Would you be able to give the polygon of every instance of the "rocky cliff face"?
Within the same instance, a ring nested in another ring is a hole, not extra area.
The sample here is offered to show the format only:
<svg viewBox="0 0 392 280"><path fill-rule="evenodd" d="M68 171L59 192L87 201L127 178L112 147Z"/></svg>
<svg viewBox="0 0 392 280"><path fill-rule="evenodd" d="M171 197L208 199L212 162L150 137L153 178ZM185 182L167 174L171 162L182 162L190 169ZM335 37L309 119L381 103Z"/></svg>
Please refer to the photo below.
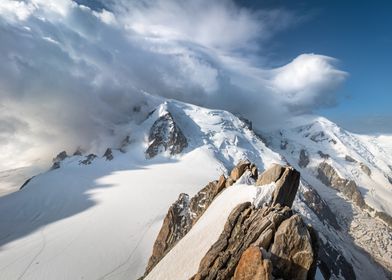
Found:
<svg viewBox="0 0 392 280"><path fill-rule="evenodd" d="M317 171L318 173L317 178L327 186L331 187L343 193L347 198L351 200L357 205L361 207L365 207L365 203L363 198L357 187L356 183L352 180L348 180L344 178L341 178L334 168L326 162L323 162L319 164Z"/></svg>
<svg viewBox="0 0 392 280"><path fill-rule="evenodd" d="M165 112L155 121L150 130L148 141L149 141L149 145L146 151L147 157L151 158L163 151L169 151L170 155L174 155L182 152L183 149L187 147L188 143L186 138L181 130L177 125L174 120L170 112Z"/></svg>
<svg viewBox="0 0 392 280"><path fill-rule="evenodd" d="M266 188L265 185L273 183L275 187L267 204L260 206L247 202L241 204L234 208L228 218L222 232L216 241L201 260L198 271L191 279L275 279L276 277L286 279L310 279L314 274L317 252L317 239L299 215L295 213L291 209L299 185L300 173L291 167L275 165L258 177L256 185L260 188ZM183 194L179 199L169 210L155 244L153 253L146 271L146 276L153 267L175 244L181 235L184 236L206 209L219 192L236 181L246 172L252 176L257 175L257 169L248 162L240 162L232 171L229 178L224 180L222 176L219 181L212 182L190 200L195 205L202 205L202 211L198 211L198 207L193 207Z"/></svg>

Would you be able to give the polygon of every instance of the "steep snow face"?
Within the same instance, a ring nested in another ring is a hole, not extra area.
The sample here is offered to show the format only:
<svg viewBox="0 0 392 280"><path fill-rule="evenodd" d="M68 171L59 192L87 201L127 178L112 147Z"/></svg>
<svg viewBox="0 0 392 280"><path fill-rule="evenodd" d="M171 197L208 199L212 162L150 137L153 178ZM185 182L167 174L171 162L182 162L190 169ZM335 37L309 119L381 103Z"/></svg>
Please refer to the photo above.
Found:
<svg viewBox="0 0 392 280"><path fill-rule="evenodd" d="M301 169L307 168L317 175L316 170L320 163L325 161L335 169L342 178L355 181L359 188L367 203L378 211L382 211L392 215L392 206L390 202L392 199L392 169L390 165L392 154L377 143L377 138L374 138L353 134L346 131L330 121L324 118L316 116L308 116L304 117L299 117L294 119L279 131L265 134L272 148L283 155L290 164ZM309 163L305 164L307 159L309 159Z"/></svg>
<svg viewBox="0 0 392 280"><path fill-rule="evenodd" d="M281 162L280 156L269 149L235 116L224 111L210 110L174 101L168 101L157 108L151 116L139 126L134 126L125 146L112 150L113 159L109 160L101 156L70 156L61 161L58 168L36 176L21 190L0 198L0 279L136 279L143 274L157 234L167 210L173 201L183 192L193 195L208 182L218 178L241 159L248 158L258 164L260 168ZM148 135L150 128L163 111L168 111L189 142L187 146L179 155L171 156L169 151L164 151L151 159L147 159L145 152L149 144Z"/></svg>

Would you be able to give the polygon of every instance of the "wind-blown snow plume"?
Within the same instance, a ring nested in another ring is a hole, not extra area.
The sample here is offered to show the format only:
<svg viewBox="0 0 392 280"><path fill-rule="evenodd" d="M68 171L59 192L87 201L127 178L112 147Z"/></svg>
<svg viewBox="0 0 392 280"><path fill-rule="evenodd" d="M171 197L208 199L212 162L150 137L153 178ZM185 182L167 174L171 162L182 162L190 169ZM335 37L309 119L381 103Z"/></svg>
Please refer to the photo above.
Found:
<svg viewBox="0 0 392 280"><path fill-rule="evenodd" d="M33 0L19 1L1 0L0 7L0 141L2 148L0 159L0 170L28 164L35 158L46 158L63 149L71 151L78 146L101 151L108 145L115 145L123 135L128 132L127 123L138 121L157 103L152 96L176 99L209 107L226 109L252 119L259 127L288 116L334 103L333 91L345 77L345 73L336 69L332 58L313 54L303 54L288 64L275 69L260 68L263 45L271 39L275 33L296 21L295 14L285 10L254 11L241 7L230 1L159 1L108 1L87 5L91 1L51 0Z"/></svg>

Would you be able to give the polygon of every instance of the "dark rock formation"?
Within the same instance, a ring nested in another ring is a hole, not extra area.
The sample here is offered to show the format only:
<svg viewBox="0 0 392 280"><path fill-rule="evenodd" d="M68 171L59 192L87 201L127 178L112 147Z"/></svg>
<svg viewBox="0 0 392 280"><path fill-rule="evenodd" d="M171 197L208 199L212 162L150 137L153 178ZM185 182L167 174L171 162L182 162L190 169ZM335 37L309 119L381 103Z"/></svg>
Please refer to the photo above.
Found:
<svg viewBox="0 0 392 280"><path fill-rule="evenodd" d="M351 162L357 162L355 159L348 155L346 155L345 158L346 161Z"/></svg>
<svg viewBox="0 0 392 280"><path fill-rule="evenodd" d="M248 170L251 172L251 177L256 180L258 176L258 170L255 164L248 162L250 161L245 160L241 160L232 170L229 177L227 181L227 186L231 186L233 184Z"/></svg>
<svg viewBox="0 0 392 280"><path fill-rule="evenodd" d="M306 150L302 149L301 149L299 157L298 165L302 168L308 167L307 166L309 163L310 162L308 154Z"/></svg>
<svg viewBox="0 0 392 280"><path fill-rule="evenodd" d="M314 255L310 235L298 214L293 216L292 211L287 207L282 207L278 204L273 206L261 208L256 208L248 202L239 205L232 211L218 240L212 246L201 261L198 272L192 279L196 280L207 279L249 279L271 279L269 278L255 278L257 274L271 276L270 270L272 264L273 270L272 274L274 277L282 275L286 279L306 279L308 271L314 260ZM270 252L264 257L260 259L260 254L254 248L261 248ZM283 261L286 268L282 269ZM240 278L240 276L246 277L250 278ZM269 259L267 255L272 255Z"/></svg>
<svg viewBox="0 0 392 280"><path fill-rule="evenodd" d="M51 168L51 170L57 169L60 168L60 162L64 160L64 159L68 157L67 153L65 152L67 151L63 151L61 152L52 160L53 164Z"/></svg>
<svg viewBox="0 0 392 280"><path fill-rule="evenodd" d="M122 141L120 145L120 151L124 153L126 152L126 147L131 143L130 138L130 137L128 134Z"/></svg>
<svg viewBox="0 0 392 280"><path fill-rule="evenodd" d="M329 154L323 153L323 152L319 150L318 152L319 156L323 159L327 159L331 156Z"/></svg>
<svg viewBox="0 0 392 280"><path fill-rule="evenodd" d="M370 177L371 175L371 171L369 167L363 163L361 161L360 166L361 170L368 176Z"/></svg>
<svg viewBox="0 0 392 280"><path fill-rule="evenodd" d="M154 244L152 256L150 257L145 274L146 276L153 268L167 253L192 227L205 211L212 202L215 197L226 187L226 178L222 175L218 181L211 182L190 199L187 194L180 194L178 199L169 209L157 238Z"/></svg>
<svg viewBox="0 0 392 280"><path fill-rule="evenodd" d="M86 156L84 160L79 161L79 164L87 165L91 164L93 160L97 157L95 154L90 154Z"/></svg>
<svg viewBox="0 0 392 280"><path fill-rule="evenodd" d="M30 178L25 181L19 189L20 190L26 187L26 185L36 176L34 176Z"/></svg>
<svg viewBox="0 0 392 280"><path fill-rule="evenodd" d="M151 158L163 151L169 151L171 155L174 155L182 152L183 149L187 147L188 143L186 138L180 129L175 122L170 112L166 112L165 114L161 116L155 121L150 130L148 141L149 141L149 145L146 151L146 155Z"/></svg>
<svg viewBox="0 0 392 280"><path fill-rule="evenodd" d="M390 184L392 185L392 177L387 175L386 176Z"/></svg>
<svg viewBox="0 0 392 280"><path fill-rule="evenodd" d="M275 234L274 242L271 248L271 259L274 266L273 274L277 277L280 277L284 279L307 279L308 272L314 260L314 256L311 237L309 231L299 215L293 215L292 217L282 222Z"/></svg>
<svg viewBox="0 0 392 280"><path fill-rule="evenodd" d="M274 182L276 186L270 202L261 209L248 202L243 203L234 208L228 218L222 233L201 260L198 271L191 279L233 279L238 280L275 279L280 276L286 279L307 279L314 274L317 241L299 216L290 209L299 185L300 174L291 167L275 165L260 175L258 182L262 185ZM233 170L227 180L222 176L219 180L209 184L190 200L187 195L181 194L176 203L171 206L154 245L153 254L150 259L145 275L147 275L163 256L183 237L211 203L215 196L228 185L227 181L237 180L247 170L252 171L252 165L247 162L240 162Z"/></svg>
<svg viewBox="0 0 392 280"><path fill-rule="evenodd" d="M286 150L288 145L288 141L286 140L281 140L280 148L283 150Z"/></svg>
<svg viewBox="0 0 392 280"><path fill-rule="evenodd" d="M303 192L301 198L306 204L317 216L324 224L328 224L334 227L335 229L340 230L340 227L336 219L336 217L329 207L328 205L313 188L309 188L309 189Z"/></svg>
<svg viewBox="0 0 392 280"><path fill-rule="evenodd" d="M318 266L322 274L325 279L337 279L341 277L344 279L356 280L356 276L353 268L350 262L348 262L341 252L337 249L328 241L324 243L321 238L319 243L318 258Z"/></svg>
<svg viewBox="0 0 392 280"><path fill-rule="evenodd" d="M189 231L192 225L191 217L189 209L189 196L186 194L180 194L178 199L169 209L153 247L153 251L148 263L146 270L146 274L152 270L152 269L166 254L176 243L179 240Z"/></svg>
<svg viewBox="0 0 392 280"><path fill-rule="evenodd" d="M73 156L82 156L83 153L81 148L80 147L78 148L77 149L73 154Z"/></svg>
<svg viewBox="0 0 392 280"><path fill-rule="evenodd" d="M326 162L322 162L318 167L317 171L318 173L317 178L323 183L327 186L331 187L343 193L347 198L351 200L357 205L362 208L366 205L362 196L358 189L356 183L352 180L348 180L340 177L334 168Z"/></svg>
<svg viewBox="0 0 392 280"><path fill-rule="evenodd" d="M108 159L109 161L113 159L114 158L113 155L112 150L111 148L107 148L107 149L104 154L103 157L105 157L107 161Z"/></svg>
<svg viewBox="0 0 392 280"><path fill-rule="evenodd" d="M273 166L260 175L256 183L257 186L260 186L274 182L276 183L276 187L272 196L272 204L276 204L278 203L282 205L291 207L298 189L300 176L300 173L293 168L288 166L283 166L275 164Z"/></svg>

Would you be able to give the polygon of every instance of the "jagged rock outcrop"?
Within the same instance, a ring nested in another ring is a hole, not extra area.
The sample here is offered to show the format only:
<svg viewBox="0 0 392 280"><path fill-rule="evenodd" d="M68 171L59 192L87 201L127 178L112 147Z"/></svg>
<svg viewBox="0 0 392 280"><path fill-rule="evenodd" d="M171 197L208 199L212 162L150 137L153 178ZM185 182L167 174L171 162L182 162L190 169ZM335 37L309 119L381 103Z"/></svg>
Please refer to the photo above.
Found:
<svg viewBox="0 0 392 280"><path fill-rule="evenodd" d="M180 194L178 199L169 209L157 238L154 244L152 256L150 258L146 270L146 275L167 253L192 227L212 202L215 197L226 187L226 179L223 174L218 181L211 182L190 199L187 194Z"/></svg>
<svg viewBox="0 0 392 280"><path fill-rule="evenodd" d="M278 204L262 208L256 208L248 202L239 205L231 213L219 238L213 245L201 261L197 274L192 277L193 280L210 279L252 279L273 279L272 276L287 279L307 279L308 272L315 259L310 234L300 217L294 214L288 206L283 207ZM252 247L261 248L267 252L262 258ZM267 278L255 278L263 275Z"/></svg>
<svg viewBox="0 0 392 280"><path fill-rule="evenodd" d="M258 181L262 189L267 184L274 182L275 188L268 203L261 208L249 202L241 203L232 210L218 239L211 247L201 260L198 271L191 279L195 280L208 279L233 279L238 280L275 279L279 277L286 279L306 279L312 275L311 271L315 264L317 239L310 232L300 216L294 213L291 209L299 184L300 175L298 171L288 166L275 165L259 176ZM227 180L237 181L245 172L252 172L253 165L248 162L241 162L233 169L228 179L222 176L219 181L211 182L190 200L187 195L181 194L178 200L170 208L159 233L145 275L146 276L153 268L188 231L211 203L218 193L227 187Z"/></svg>
<svg viewBox="0 0 392 280"><path fill-rule="evenodd" d="M356 280L356 276L352 265L347 260L342 253L331 244L328 240L324 241L321 238L319 243L318 258L318 266L322 274L325 279L331 279L332 276L340 276L344 279Z"/></svg>
<svg viewBox="0 0 392 280"><path fill-rule="evenodd" d="M79 164L87 165L91 164L94 159L98 157L94 154L90 154L86 156L84 160L79 161Z"/></svg>
<svg viewBox="0 0 392 280"><path fill-rule="evenodd" d="M351 200L360 207L365 207L366 205L362 196L358 189L357 184L352 180L348 180L340 177L334 168L326 162L319 163L317 170L318 173L317 178L327 186L331 187L343 193L347 198Z"/></svg>
<svg viewBox="0 0 392 280"><path fill-rule="evenodd" d="M355 159L348 155L346 155L345 158L346 161L349 162L357 162Z"/></svg>
<svg viewBox="0 0 392 280"><path fill-rule="evenodd" d="M169 209L167 214L164 219L161 229L158 235L153 247L153 251L148 263L146 270L146 274L152 270L152 269L166 254L176 243L179 240L189 231L192 225L191 216L189 209L189 196L186 194L180 194L178 199Z"/></svg>
<svg viewBox="0 0 392 280"><path fill-rule="evenodd" d="M309 164L310 160L309 161L309 156L306 150L302 149L301 149L299 157L298 165L302 168L308 167L306 166Z"/></svg>
<svg viewBox="0 0 392 280"><path fill-rule="evenodd" d="M104 154L103 157L107 159L106 160L110 161L111 160L114 158L113 155L112 150L111 148L107 148L107 149Z"/></svg>
<svg viewBox="0 0 392 280"><path fill-rule="evenodd" d="M258 174L258 170L256 166L248 161L246 160L242 160L233 168L230 174L230 178L232 183L236 182L245 172L245 171L249 170L251 172L252 176L252 178L257 179Z"/></svg>
<svg viewBox="0 0 392 280"><path fill-rule="evenodd" d="M274 182L275 182L276 186L274 192L272 196L272 204L276 204L278 203L282 205L291 207L298 189L300 177L300 173L293 168L288 166L282 166L275 163L273 166L261 174L256 182L256 186L260 186Z"/></svg>
<svg viewBox="0 0 392 280"><path fill-rule="evenodd" d="M51 168L51 170L57 169L60 168L60 162L64 160L64 159L68 157L67 153L65 152L67 151L63 151L61 152L52 160L53 164Z"/></svg>
<svg viewBox="0 0 392 280"><path fill-rule="evenodd" d="M306 279L311 266L314 260L314 254L312 246L312 242L310 234L306 226L299 215L294 215L281 223L275 234L274 241L271 248L271 259L274 265L274 269L273 272L276 277L280 277L284 279Z"/></svg>
<svg viewBox="0 0 392 280"><path fill-rule="evenodd" d="M312 188L308 188L307 190L302 193L302 199L306 204L317 216L324 224L328 224L334 227L335 229L340 230L340 227L338 223L335 215L331 210L327 203L323 200L317 192L317 191Z"/></svg>
<svg viewBox="0 0 392 280"><path fill-rule="evenodd" d="M326 159L330 158L330 155L326 153L323 153L323 152L319 150L318 152L317 152L322 159Z"/></svg>
<svg viewBox="0 0 392 280"><path fill-rule="evenodd" d="M157 119L151 127L148 139L149 145L146 151L147 158L151 158L164 151L168 151L172 155L178 154L182 152L182 150L188 146L187 140L181 130L175 122L170 112L166 112Z"/></svg>

